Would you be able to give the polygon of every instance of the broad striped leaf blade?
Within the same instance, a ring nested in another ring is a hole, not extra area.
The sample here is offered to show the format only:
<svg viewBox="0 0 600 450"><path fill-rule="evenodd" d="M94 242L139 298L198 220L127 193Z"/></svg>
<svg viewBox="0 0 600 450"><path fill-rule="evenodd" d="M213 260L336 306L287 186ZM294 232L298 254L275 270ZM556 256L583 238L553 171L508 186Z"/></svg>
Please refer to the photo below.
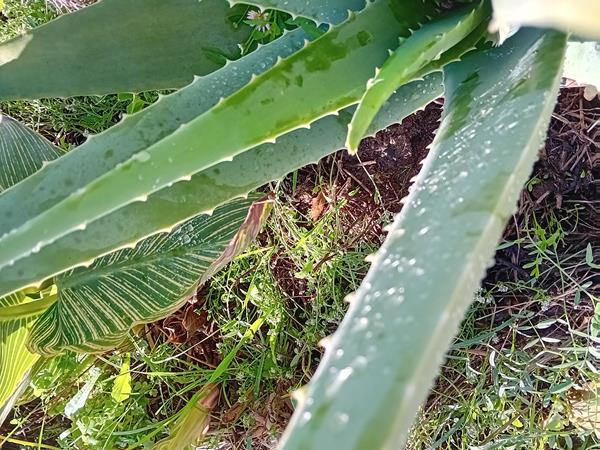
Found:
<svg viewBox="0 0 600 450"><path fill-rule="evenodd" d="M325 356L306 392L285 434L281 448L285 450L340 448L351 450L370 448L388 450L401 448L419 406L425 399L453 337L491 260L505 224L514 210L521 189L529 175L544 137L556 101L566 41L565 34L525 29L510 39L501 47L474 53L445 70L446 103L441 125L421 173L359 290L350 299L350 309L336 333L327 344Z"/></svg>
<svg viewBox="0 0 600 450"><path fill-rule="evenodd" d="M21 292L16 292L11 295L5 296L0 295L0 407L10 400L14 401L13 394L20 384L39 356L28 351L25 345L29 332L34 320L50 305L46 302L34 301ZM37 171L46 163L61 156L63 152L39 135L8 116L0 114L0 192L10 188Z"/></svg>
<svg viewBox="0 0 600 450"><path fill-rule="evenodd" d="M177 183L150 196L147 202L133 203L91 223L85 229L73 232L10 266L0 270L0 296L39 283L52 276L86 262L148 236L159 230L167 229L203 211L212 210L219 205L271 181L281 178L290 172L317 161L343 147L349 121L352 116L352 109L341 111L339 116L330 116L319 120L309 129L297 130L281 138L274 144L264 144L236 157L232 162L224 162L193 176L189 183ZM372 125L370 132L375 132L401 120L442 95L441 74L433 74L422 81L414 82L402 87L380 111Z"/></svg>
<svg viewBox="0 0 600 450"><path fill-rule="evenodd" d="M398 87L423 76L425 72L432 70L432 65L437 63L440 71L444 62L449 60L443 55L452 48L459 47L466 52L472 48L473 43L461 44L465 39L479 29L479 36L475 36L475 43L483 36L481 24L488 19L491 11L487 2L482 2L477 5L467 8L454 11L423 25L406 38L402 38L399 46L372 79L368 81L366 90L361 99L348 130L347 148L352 153L356 152L360 142L379 109ZM451 59L456 58L453 53Z"/></svg>
<svg viewBox="0 0 600 450"><path fill-rule="evenodd" d="M19 37L0 45L0 100L49 97L62 97L174 88L182 87L192 81L193 76L207 74L220 67L226 60L224 55L231 58L237 54L239 42L243 42L248 32L248 27L236 28L228 18L229 10L226 0L126 0L104 0L91 6L60 17Z"/></svg>
<svg viewBox="0 0 600 450"><path fill-rule="evenodd" d="M175 182L189 180L191 175L235 156L257 145L271 141L286 133L302 127L357 101L370 74L386 57L388 48L409 25L408 16L415 22L424 19L429 9L419 0L399 5L391 0L382 0L377 2L256 78L246 86L178 130L125 161L54 206L49 205L47 209L27 222L19 224L0 239L0 268L5 267L77 229L85 228L92 221L135 201L145 201L150 194ZM399 9L408 13L400 20L393 14ZM236 124L235 132L224 132L230 124ZM336 76L339 71L347 74L342 79ZM95 164L95 160L89 160L86 164Z"/></svg>
<svg viewBox="0 0 600 450"><path fill-rule="evenodd" d="M39 315L39 314L13 320L0 318L0 407L8 401L34 363L38 360L39 356L30 352L25 345L33 322ZM30 301L23 293L11 295L0 299L0 312L6 308L18 306Z"/></svg>
<svg viewBox="0 0 600 450"><path fill-rule="evenodd" d="M232 202L217 209L212 216L202 215L185 222L170 233L157 234L141 242L133 249L123 249L99 259L88 268L77 268L56 278L59 299L34 323L28 345L31 351L45 355L55 354L68 350L91 353L104 351L119 345L133 326L158 320L179 309L200 283L206 281L211 275L234 257L253 240L258 233L270 206L268 200L252 203L252 198Z"/></svg>
<svg viewBox="0 0 600 450"><path fill-rule="evenodd" d="M39 170L46 163L62 156L63 152L41 136L9 117L0 113L0 193L21 181Z"/></svg>
<svg viewBox="0 0 600 450"><path fill-rule="evenodd" d="M249 4L257 7L262 10L269 9L274 9L286 12L290 14L294 17L298 16L310 19L318 23L326 23L332 25L338 24L347 19L350 11L358 11L362 9L366 6L366 0L229 0L230 4Z"/></svg>

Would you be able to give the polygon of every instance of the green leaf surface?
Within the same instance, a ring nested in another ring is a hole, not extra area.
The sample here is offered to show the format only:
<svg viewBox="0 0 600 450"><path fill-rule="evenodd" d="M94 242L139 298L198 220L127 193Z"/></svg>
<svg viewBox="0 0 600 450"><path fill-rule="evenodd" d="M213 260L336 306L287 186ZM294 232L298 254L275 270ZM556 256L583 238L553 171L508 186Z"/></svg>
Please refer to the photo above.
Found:
<svg viewBox="0 0 600 450"><path fill-rule="evenodd" d="M33 352L47 355L69 350L92 353L112 348L118 345L133 326L158 320L179 309L196 288L236 255L252 241L259 231L269 205L268 200L252 204L252 199L236 201L218 208L212 216L202 215L185 222L170 233L160 233L144 240L133 249L124 249L100 258L88 268L78 268L64 274L56 279L58 290L58 301L39 318L32 328L29 347Z"/></svg>
<svg viewBox="0 0 600 450"><path fill-rule="evenodd" d="M91 260L98 256L138 241L160 229L165 229L203 211L211 210L225 202L250 191L270 181L281 178L291 171L312 163L343 147L349 121L352 116L352 109L341 111L339 116L329 116L318 121L309 129L301 129L280 138L276 144L264 144L236 157L232 162L224 162L193 176L190 182L175 184L150 196L147 202L133 203L92 223L84 230L78 230L45 247L38 252L18 261L13 265L0 270L0 295L38 283L51 276ZM442 95L441 74L433 74L422 81L411 83L401 88L380 111L370 130L371 134L400 120Z"/></svg>
<svg viewBox="0 0 600 450"><path fill-rule="evenodd" d="M0 209L10 211L1 217L3 230L7 233L0 240L0 268L8 266L75 230L85 228L93 221L132 202L146 201L149 195L176 182L188 182L193 174L227 160L257 145L268 142L290 131L307 126L312 122L356 102L361 95L370 73L386 59L387 49L410 24L406 17L413 17L414 22L424 18L428 10L419 0L400 5L388 0L380 0L369 7L256 78L243 88L145 150L140 151L83 187L75 190L69 196L56 204L42 203L36 195L33 199L43 211L25 223L10 217L17 195L0 196ZM69 175L63 174L56 184L40 185L43 171L32 177L33 188L48 189L51 194L69 184ZM113 147L105 148L105 157L112 157ZM98 164L101 158L87 160L87 165ZM148 129L141 125L135 132L144 133ZM342 79L337 76L338 71L347 74ZM396 19L397 15L403 18L401 23ZM226 128L236 123L235 129Z"/></svg>
<svg viewBox="0 0 600 450"><path fill-rule="evenodd" d="M61 156L63 152L39 135L8 116L0 114L0 193L10 187L39 170L43 164Z"/></svg>
<svg viewBox="0 0 600 450"><path fill-rule="evenodd" d="M131 384L132 378L130 368L130 363L131 357L129 353L126 353L123 358L123 361L118 375L115 379L111 393L112 398L117 402L122 402L126 400L130 397L132 390Z"/></svg>
<svg viewBox="0 0 600 450"><path fill-rule="evenodd" d="M449 61L442 54L463 41L467 36L471 35L490 14L489 4L485 1L476 6L455 11L425 24L405 39L401 39L400 45L376 74L367 84L366 90L360 102L350 125L348 133L347 145L349 152L355 152L368 127L380 108L398 87L422 76L433 69L432 62L439 60L437 70L441 70L442 64ZM467 51L471 49L473 44L469 42L466 46L461 46L461 50ZM475 43L483 34L483 29L475 39ZM457 59L453 53L451 59Z"/></svg>
<svg viewBox="0 0 600 450"><path fill-rule="evenodd" d="M366 0L229 0L231 5L240 4L248 4L258 7L262 10L269 9L275 9L289 13L294 17L299 16L313 20L318 23L338 24L347 19L350 11L359 11L366 6Z"/></svg>
<svg viewBox="0 0 600 450"><path fill-rule="evenodd" d="M514 210L521 190L533 167L556 101L567 37L557 32L524 29L500 47L472 54L445 69L446 104L440 130L401 212L391 227L386 241L374 258L372 267L358 291L349 298L350 309L334 336L325 345L325 355L287 429L281 446L283 450L315 450L337 448L348 450L389 450L401 448L419 406L425 399L473 295L491 260L506 222Z"/></svg>
<svg viewBox="0 0 600 450"><path fill-rule="evenodd" d="M600 91L600 42L595 41L585 42L572 42L568 43L565 61L563 76L574 80L580 84L585 84L594 86Z"/></svg>
<svg viewBox="0 0 600 450"><path fill-rule="evenodd" d="M104 0L91 6L58 18L21 36L0 45L0 100L48 97L62 97L182 87L192 81L194 75L203 75L218 69L225 61L223 54L233 58L238 51L238 43L243 42L249 29L236 29L228 19L228 3L223 0Z"/></svg>

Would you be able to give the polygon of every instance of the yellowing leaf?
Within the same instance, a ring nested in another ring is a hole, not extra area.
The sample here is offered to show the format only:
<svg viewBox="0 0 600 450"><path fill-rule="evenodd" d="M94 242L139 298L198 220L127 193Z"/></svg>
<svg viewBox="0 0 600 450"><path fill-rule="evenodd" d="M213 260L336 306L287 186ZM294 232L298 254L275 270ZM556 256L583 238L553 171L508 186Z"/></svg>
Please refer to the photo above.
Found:
<svg viewBox="0 0 600 450"><path fill-rule="evenodd" d="M131 384L130 361L130 355L128 352L124 357L122 365L120 369L120 373L115 380L112 391L111 395L115 401L119 402L123 402L129 398L132 391Z"/></svg>
<svg viewBox="0 0 600 450"><path fill-rule="evenodd" d="M204 389L204 395L195 403L188 403L178 420L172 432L171 436L158 442L154 447L154 450L183 450L199 444L207 433L210 420L210 412L216 405L219 395L219 388L213 384L209 384Z"/></svg>

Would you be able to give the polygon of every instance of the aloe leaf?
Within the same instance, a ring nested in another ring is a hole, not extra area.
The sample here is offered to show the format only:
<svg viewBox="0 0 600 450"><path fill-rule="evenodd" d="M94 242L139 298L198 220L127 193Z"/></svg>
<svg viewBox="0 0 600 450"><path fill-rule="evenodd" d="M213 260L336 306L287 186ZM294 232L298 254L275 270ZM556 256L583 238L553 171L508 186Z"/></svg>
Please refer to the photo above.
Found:
<svg viewBox="0 0 600 450"><path fill-rule="evenodd" d="M10 187L39 170L44 164L61 156L63 152L45 139L8 116L0 114L0 193Z"/></svg>
<svg viewBox="0 0 600 450"><path fill-rule="evenodd" d="M600 91L600 42L595 42L569 42L567 48L563 76L574 80L581 84L585 84L594 86Z"/></svg>
<svg viewBox="0 0 600 450"><path fill-rule="evenodd" d="M453 336L492 257L506 221L514 210L521 189L531 171L544 137L557 96L566 42L564 34L540 30L524 29L499 48L476 52L445 69L446 105L439 132L402 210L391 227L386 241L374 258L373 264L360 288L350 299L350 309L336 333L325 345L325 355L287 429L281 446L283 450L342 449L400 449L418 408L425 399Z"/></svg>
<svg viewBox="0 0 600 450"><path fill-rule="evenodd" d="M177 183L150 196L147 202L133 203L92 223L84 230L78 230L43 248L39 252L19 260L13 265L0 270L0 296L16 290L38 284L49 277L92 260L96 257L138 241L158 230L170 228L179 222L242 195L270 181L281 178L291 171L315 162L343 147L348 123L352 115L352 109L341 111L338 117L330 116L317 121L310 129L297 130L279 139L276 144L262 145L240 155L230 162L225 162L197 174L187 183ZM433 74L422 81L414 82L402 87L380 111L371 128L371 134L400 120L442 95L441 74Z"/></svg>
<svg viewBox="0 0 600 450"><path fill-rule="evenodd" d="M243 41L248 33L248 29L236 29L228 19L228 3L224 0L127 0L104 0L94 5L60 17L19 37L0 45L0 100L48 97L62 97L182 87L192 81L193 76L207 74L222 66L226 59L223 55L236 56L238 43Z"/></svg>
<svg viewBox="0 0 600 450"><path fill-rule="evenodd" d="M385 59L386 50L397 38L398 34L410 26L407 16L417 21L424 18L428 10L420 0L411 3L397 4L390 0L382 0L375 3L259 76L247 85L206 112L147 149L140 152L29 221L0 238L0 268L7 266L74 230L87 227L90 222L132 202L145 201L150 194L176 182L189 180L193 174L233 157L257 145L268 142L290 131L307 126L312 122L356 102L361 95L370 72ZM231 132L222 132L229 124L237 124ZM342 78L336 77L339 71L347 75ZM395 16L403 17L401 23ZM87 164L96 164L92 159Z"/></svg>
<svg viewBox="0 0 600 450"><path fill-rule="evenodd" d="M289 13L294 17L301 16L312 20L318 23L338 24L346 20L350 11L358 11L362 9L366 6L366 0L329 0L325 1L321 0L229 0L231 5L240 4L249 4L258 7L262 10L267 9L275 9Z"/></svg>
<svg viewBox="0 0 600 450"><path fill-rule="evenodd" d="M270 201L261 201L252 205L252 198L232 202L217 209L212 216L202 215L185 222L170 233L160 233L141 242L133 249L124 249L100 258L88 268L78 268L57 277L58 299L33 325L28 346L32 352L44 355L56 354L68 350L91 353L103 351L117 346L133 326L162 318L180 308L194 290L234 257L252 241L259 231L270 205Z"/></svg>
<svg viewBox="0 0 600 450"><path fill-rule="evenodd" d="M441 18L428 22L405 39L401 39L400 45L376 74L374 78L368 81L366 90L360 102L350 125L346 145L351 153L355 152L369 125L383 104L393 93L400 86L423 76L425 70L429 71L433 69L432 63L439 60L438 67L447 62L444 53L457 45L476 30L489 15L490 11L488 2L482 2L476 6L452 12ZM465 47L461 46L466 51L472 49L471 45ZM476 42L484 34L481 30Z"/></svg>
<svg viewBox="0 0 600 450"><path fill-rule="evenodd" d="M0 217L0 235L6 234L12 229L42 213L45 209L58 203L150 145L159 141L217 104L220 98L228 96L248 83L254 74L260 73L274 65L279 57L288 56L303 47L307 36L301 29L287 34L269 45L261 47L251 54L239 60L231 62L224 67L204 77L196 78L194 82L173 94L162 97L150 107L132 116L127 116L119 123L99 135L92 136L83 144L63 156L58 164L47 164L35 175L25 180L5 195L0 195L0 211L8 211ZM2 126L0 130L4 136L9 130ZM25 138L18 135L17 141Z"/></svg>
<svg viewBox="0 0 600 450"><path fill-rule="evenodd" d="M567 32L572 31L579 35L594 39L600 38L600 3L596 0L554 0L550 2L546 0L492 0L494 12L494 28L499 29L514 26L532 26L554 28Z"/></svg>

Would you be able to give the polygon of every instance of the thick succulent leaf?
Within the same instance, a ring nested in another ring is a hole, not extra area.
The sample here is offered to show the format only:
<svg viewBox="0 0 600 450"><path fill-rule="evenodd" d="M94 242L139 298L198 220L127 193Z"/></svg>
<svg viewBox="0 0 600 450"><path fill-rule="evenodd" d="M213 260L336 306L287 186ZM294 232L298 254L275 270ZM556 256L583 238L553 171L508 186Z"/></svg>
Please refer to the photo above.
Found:
<svg viewBox="0 0 600 450"><path fill-rule="evenodd" d="M25 346L26 342L32 322L40 315L26 317L14 320L0 320L0 406L9 400L15 390L27 372L33 365L39 356L29 352ZM13 307L17 305L21 305L29 299L22 294L15 294L0 299L0 311L7 307Z"/></svg>
<svg viewBox="0 0 600 450"><path fill-rule="evenodd" d="M39 135L11 118L0 113L0 192L3 191L31 175L41 168L43 164L61 156L63 152Z"/></svg>
<svg viewBox="0 0 600 450"><path fill-rule="evenodd" d="M481 23L489 17L490 10L488 2L482 2L478 5L456 11L425 24L406 39L402 39L400 45L376 74L367 84L366 90L360 102L350 125L346 144L350 152L355 152L368 127L380 108L398 87L423 76L424 70L432 70L431 63L438 59L440 65L446 59L443 53L456 46L473 33L477 28L481 28ZM471 45L465 46L461 45L461 50L467 51L471 49ZM480 30L480 36L483 36L483 30Z"/></svg>
<svg viewBox="0 0 600 450"><path fill-rule="evenodd" d="M279 139L276 144L264 144L240 155L230 162L224 162L193 176L190 182L175 184L150 196L147 202L133 203L92 223L84 230L78 230L45 247L39 252L22 259L0 271L0 295L36 284L51 276L134 242L159 230L168 228L179 222L204 211L211 210L223 203L271 181L282 177L294 170L317 161L323 157L343 147L348 123L353 114L351 109L342 111L338 117L329 116L319 120L309 129L297 130ZM380 111L371 128L372 133L397 122L442 95L441 74L433 74L422 81L414 82L402 87Z"/></svg>
<svg viewBox="0 0 600 450"><path fill-rule="evenodd" d="M524 25L554 28L565 31L570 31L582 36L594 39L600 38L600 2L595 0L492 0L494 11L494 28L501 29Z"/></svg>
<svg viewBox="0 0 600 450"><path fill-rule="evenodd" d="M238 50L237 45L244 40L248 29L236 29L227 18L229 9L226 0L104 0L94 5L56 19L19 37L0 45L0 100L24 98L61 97L181 87L192 81L193 76L207 74L220 67L226 60L221 54L233 57Z"/></svg>
<svg viewBox="0 0 600 450"><path fill-rule="evenodd" d="M446 105L440 129L405 206L391 227L385 243L375 257L371 268L360 288L350 299L350 309L336 333L326 345L325 356L287 430L281 447L285 450L305 450L334 448L391 450L401 448L411 422L437 374L438 368L492 256L506 221L514 210L520 191L530 172L544 137L557 96L566 37L560 33L525 29L498 48L472 54L445 70Z"/></svg>
<svg viewBox="0 0 600 450"><path fill-rule="evenodd" d="M594 86L600 91L600 42L569 42L567 48L563 76L574 80L581 84L585 84Z"/></svg>
<svg viewBox="0 0 600 450"><path fill-rule="evenodd" d="M159 141L217 104L220 98L230 95L248 83L254 74L260 73L274 65L279 57L288 56L303 47L306 36L300 29L289 34L239 60L229 63L224 67L204 77L197 78L193 83L171 95L161 97L157 103L134 115L125 117L120 123L97 136L92 136L83 144L65 155L58 164L46 164L40 172L24 181L7 195L0 195L0 211L8 211L0 217L0 235L6 234L15 227L26 222L42 212L47 208L58 203L150 145Z"/></svg>
<svg viewBox="0 0 600 450"><path fill-rule="evenodd" d="M366 6L366 0L229 0L231 5L238 4L249 4L263 9L275 9L289 13L294 17L299 16L311 19L318 23L339 24L348 18L349 11L358 11L362 9Z"/></svg>
<svg viewBox="0 0 600 450"><path fill-rule="evenodd" d="M89 268L79 268L57 277L58 301L37 320L32 329L29 344L30 351L42 354L56 354L68 349L85 352L98 352L114 347L121 342L131 327L159 319L180 308L199 283L204 282L252 241L259 232L270 205L270 201L261 201L252 205L252 199L234 201L217 209L212 216L202 215L185 222L172 232L157 234L141 242L133 249L123 249L99 259Z"/></svg>
<svg viewBox="0 0 600 450"><path fill-rule="evenodd" d="M259 144L269 142L288 132L308 125L315 120L356 102L361 95L370 72L385 59L388 47L397 39L397 34L411 26L406 17L413 17L414 22L424 18L429 10L419 1L397 4L391 0L380 0L369 7L256 78L244 87L206 112L148 148L143 150L55 205L43 205L49 208L25 223L20 223L0 240L0 268L5 267L75 230L87 227L90 222L134 201L145 201L151 193L179 181L188 181L193 174L233 157ZM6 219L15 200L12 194L6 201L9 212L1 218ZM62 188L57 185L47 185L50 192ZM40 177L34 175L33 186L39 186ZM70 175L66 175L58 184L66 185ZM88 159L87 165L96 164L98 160ZM106 148L107 155L111 157L113 148ZM145 127L139 127L137 131L144 134ZM345 73L345 77L339 78L337 73ZM236 128L225 131L233 123ZM403 18L400 23L396 15Z"/></svg>

